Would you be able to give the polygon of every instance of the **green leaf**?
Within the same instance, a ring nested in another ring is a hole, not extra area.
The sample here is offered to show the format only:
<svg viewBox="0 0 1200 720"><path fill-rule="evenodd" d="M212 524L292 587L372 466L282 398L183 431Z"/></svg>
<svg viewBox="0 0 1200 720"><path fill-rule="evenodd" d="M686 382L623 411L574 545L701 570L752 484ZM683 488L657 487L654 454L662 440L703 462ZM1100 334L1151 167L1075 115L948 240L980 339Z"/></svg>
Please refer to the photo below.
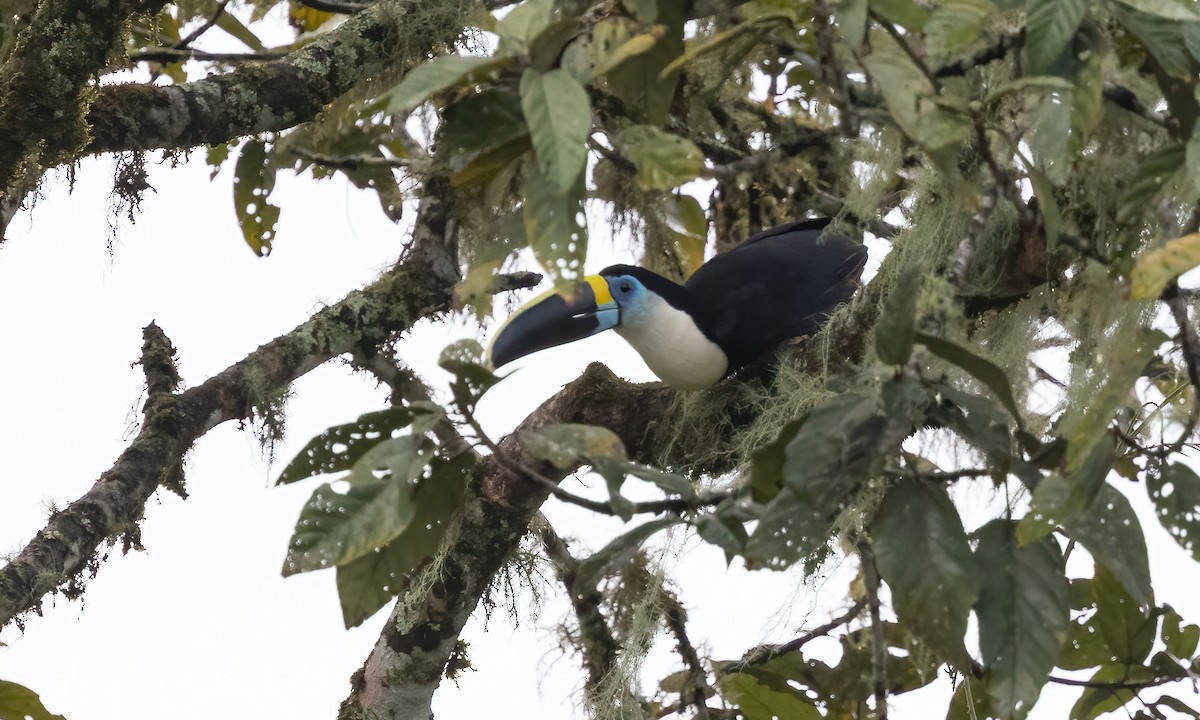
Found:
<svg viewBox="0 0 1200 720"><path fill-rule="evenodd" d="M419 484L412 493L411 502L415 509L412 520L393 541L381 549L339 567L337 571L337 586L345 627L354 627L372 615L405 589L415 572L437 553L452 517L461 504L475 461L473 453L463 452L450 459L435 458L430 465L429 477Z"/></svg>
<svg viewBox="0 0 1200 720"><path fill-rule="evenodd" d="M708 224L704 209L694 197L684 194L672 194L654 206L653 218L662 224L674 239L673 245L676 257L685 279L698 269L705 261L705 253L707 242Z"/></svg>
<svg viewBox="0 0 1200 720"><path fill-rule="evenodd" d="M1149 208L1154 207L1153 199L1161 192L1167 181L1185 166L1185 151L1183 147L1175 144L1168 144L1148 156L1138 167L1132 179L1118 200L1117 222L1122 224L1129 223L1140 217Z"/></svg>
<svg viewBox="0 0 1200 720"><path fill-rule="evenodd" d="M1149 655L1156 636L1157 620L1150 615L1149 606L1140 604L1130 595L1107 567L1097 563L1093 585L1097 606L1096 623L1116 662L1131 664L1142 663Z"/></svg>
<svg viewBox="0 0 1200 720"><path fill-rule="evenodd" d="M731 563L733 558L744 553L749 536L741 520L724 513L719 509L715 512L701 516L692 521L699 537L709 543L715 545L724 551L727 563Z"/></svg>
<svg viewBox="0 0 1200 720"><path fill-rule="evenodd" d="M206 153L206 162L210 167L210 180L214 179L231 153L232 147L231 143L220 143L220 144L208 146Z"/></svg>
<svg viewBox="0 0 1200 720"><path fill-rule="evenodd" d="M664 2L658 9L656 22L661 25L663 32L652 48L640 55L638 62L624 62L610 69L605 76L607 89L624 103L627 115L632 121L657 125L664 124L680 76L677 71L667 73L665 77L659 77L666 67L684 52L682 3Z"/></svg>
<svg viewBox="0 0 1200 720"><path fill-rule="evenodd" d="M529 152L532 146L528 134L523 134L511 140L479 153L451 177L451 185L456 188L465 188L470 187L485 188L506 171L513 172L518 161Z"/></svg>
<svg viewBox="0 0 1200 720"><path fill-rule="evenodd" d="M992 717L986 682L966 675L959 682L953 696L945 720L979 720Z"/></svg>
<svg viewBox="0 0 1200 720"><path fill-rule="evenodd" d="M1038 76L1025 76L1006 81L998 85L989 91L984 100L984 105L993 105L1008 96L1029 91L1042 91L1047 93L1062 92L1070 92L1074 86L1066 79L1050 75L1040 75Z"/></svg>
<svg viewBox="0 0 1200 720"><path fill-rule="evenodd" d="M255 52L263 52L267 49L255 33L244 24L233 14L229 12L221 12L216 15L216 26L243 43L251 50Z"/></svg>
<svg viewBox="0 0 1200 720"><path fill-rule="evenodd" d="M417 438L407 436L383 441L355 463L354 471L360 474L344 493L336 492L331 484L324 484L315 491L302 510L289 545L283 568L284 576L345 564L373 552L395 539L414 517L415 507L410 501L415 481L429 459L422 453L423 443ZM373 471L382 466L392 470L387 479L375 480Z"/></svg>
<svg viewBox="0 0 1200 720"><path fill-rule="evenodd" d="M1023 547L1016 542L1014 521L994 520L977 532L978 544L975 555L978 566L985 570L976 607L979 622L980 650L988 676L988 688L995 711L1002 717L1023 718L1032 707L1057 661L1062 643L1066 637L1069 618L1068 584L1064 572L1064 562L1056 542L1047 538Z"/></svg>
<svg viewBox="0 0 1200 720"><path fill-rule="evenodd" d="M1001 472L1006 472L1011 462L1012 448L1010 417L992 398L965 392L945 383L930 383L928 388L942 398L942 404L928 412L929 420L939 422L957 434L985 455L989 463Z"/></svg>
<svg viewBox="0 0 1200 720"><path fill-rule="evenodd" d="M1152 703L1152 705L1164 705L1181 714L1194 718L1200 718L1200 712L1192 708L1185 703L1176 698L1168 696L1162 696Z"/></svg>
<svg viewBox="0 0 1200 720"><path fill-rule="evenodd" d="M985 35L982 31L984 22L999 11L991 0L946 0L935 7L924 27L925 40L929 55L937 61L943 61L949 59L979 43Z"/></svg>
<svg viewBox="0 0 1200 720"><path fill-rule="evenodd" d="M1191 659L1194 655L1200 642L1200 626L1194 625L1183 625L1182 617L1173 610L1169 610L1163 614L1161 633L1161 638L1168 652L1177 659L1186 660Z"/></svg>
<svg viewBox="0 0 1200 720"><path fill-rule="evenodd" d="M276 224L281 210L267 201L275 183L276 169L269 158L263 141L252 139L243 144L236 166L233 187L234 207L245 241L259 257L270 254Z"/></svg>
<svg viewBox="0 0 1200 720"><path fill-rule="evenodd" d="M526 236L537 260L556 283L581 276L587 249L587 240L583 202L585 192L582 172L571 190L564 191L541 171L539 163L532 163L525 181L525 199L522 210Z"/></svg>
<svg viewBox="0 0 1200 720"><path fill-rule="evenodd" d="M891 290L874 329L875 350L878 357L883 363L891 365L901 365L907 363L911 355L914 338L916 309L923 278L923 270L914 266L902 273Z"/></svg>
<svg viewBox="0 0 1200 720"><path fill-rule="evenodd" d="M1032 76L1045 74L1053 63L1068 48L1077 29L1087 13L1088 0L1026 0L1027 17L1026 32L1027 30L1026 50L1029 60L1029 72Z"/></svg>
<svg viewBox="0 0 1200 720"><path fill-rule="evenodd" d="M28 688L13 682L0 680L0 720L65 720L62 715L52 714L46 709L38 695Z"/></svg>
<svg viewBox="0 0 1200 720"><path fill-rule="evenodd" d="M1187 3L1174 0L1114 0L1119 4L1140 12L1174 21L1200 21L1200 14Z"/></svg>
<svg viewBox="0 0 1200 720"><path fill-rule="evenodd" d="M1200 477L1187 465L1177 462L1166 466L1158 473L1148 473L1147 490L1155 505L1159 521L1178 544L1200 562L1200 485Z"/></svg>
<svg viewBox="0 0 1200 720"><path fill-rule="evenodd" d="M824 549L829 541L833 519L830 513L815 512L810 500L800 498L789 488L785 487L772 498L762 510L757 525L747 540L745 554L746 564L749 569L765 568L782 570Z"/></svg>
<svg viewBox="0 0 1200 720"><path fill-rule="evenodd" d="M637 181L640 188L647 191L669 190L698 177L704 168L704 155L692 141L649 125L635 125L626 128L615 136L615 144L623 156L634 164L637 169Z"/></svg>
<svg viewBox="0 0 1200 720"><path fill-rule="evenodd" d="M848 44L856 47L862 44L866 31L868 11L868 0L838 0L835 4L835 12L837 19L837 23L842 35Z"/></svg>
<svg viewBox="0 0 1200 720"><path fill-rule="evenodd" d="M958 143L968 137L971 128L963 115L944 108L930 81L890 36L876 32L871 35L872 52L862 62L883 97L893 120L905 135L929 149L934 150Z"/></svg>
<svg viewBox="0 0 1200 720"><path fill-rule="evenodd" d="M1053 473L1040 480L1033 492L1030 511L1020 521L1017 535L1022 545L1042 537L1067 520L1084 511L1092 505L1102 488L1114 461L1114 446L1112 442L1100 441L1094 446L1075 471L1064 474Z"/></svg>
<svg viewBox="0 0 1200 720"><path fill-rule="evenodd" d="M1105 713L1118 709L1136 698L1136 690L1113 687L1087 687L1070 711L1070 720L1091 720ZM1113 664L1100 667L1088 681L1101 684L1106 683L1112 684L1145 682L1153 679L1153 673L1142 667L1132 667L1122 664Z"/></svg>
<svg viewBox="0 0 1200 720"><path fill-rule="evenodd" d="M1192 134L1185 148L1185 165L1187 174L1192 180L1193 190L1200 193L1200 123L1195 123ZM1196 49L1200 53L1200 47ZM1200 56L1196 58L1200 61ZM1200 35L1200 31L1196 34Z"/></svg>
<svg viewBox="0 0 1200 720"><path fill-rule="evenodd" d="M586 84L618 67L630 58L645 54L652 49L662 35L661 27L642 33L635 23L625 18L616 17L603 20L592 26L591 35L580 39L567 47L561 64L581 83Z"/></svg>
<svg viewBox="0 0 1200 720"><path fill-rule="evenodd" d="M1125 28L1137 38L1167 76L1179 79L1187 79L1191 72L1192 62L1185 37L1182 31L1184 23L1179 20L1117 6L1113 8L1115 16Z"/></svg>
<svg viewBox="0 0 1200 720"><path fill-rule="evenodd" d="M289 484L312 476L349 470L368 450L377 444L392 437L396 431L407 426L412 421L412 413L406 407L394 407L362 415L354 422L331 427L310 440L280 474L277 484Z"/></svg>
<svg viewBox="0 0 1200 720"><path fill-rule="evenodd" d="M786 423L775 439L754 451L751 458L751 493L754 501L764 503L773 499L783 486L783 470L787 448L807 418L806 417Z"/></svg>
<svg viewBox="0 0 1200 720"><path fill-rule="evenodd" d="M527 53L536 38L549 29L556 19L555 0L526 0L511 9L496 25L496 33L501 37L501 50L514 53Z"/></svg>
<svg viewBox="0 0 1200 720"><path fill-rule="evenodd" d="M1050 251L1056 248L1060 237L1062 222L1061 210L1053 193L1053 186L1046 174L1036 167L1028 166L1027 170L1034 193L1038 200L1038 206L1042 216L1046 236L1047 250Z"/></svg>
<svg viewBox="0 0 1200 720"><path fill-rule="evenodd" d="M890 488L878 510L870 534L880 575L892 591L894 608L900 620L934 649L941 658L968 673L971 661L963 642L970 610L980 591L979 570L967 540L959 515L943 488L905 478Z"/></svg>
<svg viewBox="0 0 1200 720"><path fill-rule="evenodd" d="M914 32L919 32L923 30L930 12L913 0L869 0L869 7L872 12L876 12L887 21L900 26Z"/></svg>
<svg viewBox="0 0 1200 720"><path fill-rule="evenodd" d="M577 184L586 164L587 152L586 140L592 125L591 111L587 93L581 84L565 70L559 69L544 73L530 68L525 70L520 83L521 104L530 133L538 167L542 175L562 193L570 192Z"/></svg>
<svg viewBox="0 0 1200 720"><path fill-rule="evenodd" d="M789 720L822 720L824 716L804 694L784 684L774 684L770 686L759 682L751 673L731 673L719 677L718 688L721 694L728 702L739 710L746 720L773 720L785 718Z"/></svg>
<svg viewBox="0 0 1200 720"><path fill-rule="evenodd" d="M952 342L923 333L916 333L916 341L925 345L929 350L943 359L959 367L974 377L992 392L997 400L1007 409L1017 423L1018 428L1022 427L1022 419L1007 376L1003 370L991 362Z"/></svg>
<svg viewBox="0 0 1200 720"><path fill-rule="evenodd" d="M1103 85L1105 78L1104 58L1111 53L1106 39L1094 26L1088 25L1080 34L1076 44L1076 55L1078 59L1073 79L1073 87L1071 93L1071 122L1070 153L1074 156L1079 156L1087 146L1104 113ZM1039 194L1039 202L1046 202Z"/></svg>
<svg viewBox="0 0 1200 720"><path fill-rule="evenodd" d="M606 546L592 555L580 561L574 585L574 592L587 592L595 589L603 578L609 567L628 558L650 537L661 530L680 522L680 518L664 517L649 521L628 531L609 542Z"/></svg>
<svg viewBox="0 0 1200 720"><path fill-rule="evenodd" d="M409 113L438 93L462 85L477 83L513 64L515 59L509 55L491 56L462 56L453 55L436 57L421 64L409 71L399 83L379 97L376 105L383 105L388 113L397 114Z"/></svg>
<svg viewBox="0 0 1200 720"><path fill-rule="evenodd" d="M1082 545L1097 562L1111 572L1131 596L1140 604L1149 606L1154 602L1145 539L1137 517L1125 496L1107 483L1101 487L1094 501L1087 510L1063 522L1066 533Z"/></svg>
<svg viewBox="0 0 1200 720"><path fill-rule="evenodd" d="M835 510L848 495L854 483L864 476L866 467L875 459L871 453L885 423L878 399L868 394L851 392L833 396L814 407L797 433L787 445L782 471L785 484L817 511L827 514Z"/></svg>
<svg viewBox="0 0 1200 720"><path fill-rule="evenodd" d="M560 470L574 469L581 461L602 457L625 457L625 448L619 437L609 429L596 426L567 423L559 423L521 432L520 437L527 450L540 459L547 461Z"/></svg>
<svg viewBox="0 0 1200 720"><path fill-rule="evenodd" d="M1200 233L1194 233L1167 241L1164 245L1141 253L1136 259L1130 277L1130 299L1139 300L1147 300L1158 299L1167 285L1184 273L1200 265Z"/></svg>
<svg viewBox="0 0 1200 720"><path fill-rule="evenodd" d="M456 376L451 385L452 395L457 405L471 411L483 395L501 379L484 365L484 350L477 341L468 339L455 342L443 349L438 361L440 367Z"/></svg>

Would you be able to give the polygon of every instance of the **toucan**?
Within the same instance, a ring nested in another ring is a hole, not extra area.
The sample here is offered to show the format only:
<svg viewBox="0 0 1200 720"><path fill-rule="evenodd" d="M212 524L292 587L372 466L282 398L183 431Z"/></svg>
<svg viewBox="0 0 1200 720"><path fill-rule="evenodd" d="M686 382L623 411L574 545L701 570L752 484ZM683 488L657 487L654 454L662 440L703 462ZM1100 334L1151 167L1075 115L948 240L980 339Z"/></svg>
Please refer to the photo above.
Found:
<svg viewBox="0 0 1200 720"><path fill-rule="evenodd" d="M703 264L681 285L644 268L616 264L572 286L546 291L522 307L500 327L489 348L489 363L496 369L533 352L574 341L612 328L633 346L653 372L670 387L689 390L705 388L763 358L785 340L814 334L836 306L849 300L857 288L867 256L866 248L846 237L824 231L831 219L825 218L795 222L763 231Z"/></svg>

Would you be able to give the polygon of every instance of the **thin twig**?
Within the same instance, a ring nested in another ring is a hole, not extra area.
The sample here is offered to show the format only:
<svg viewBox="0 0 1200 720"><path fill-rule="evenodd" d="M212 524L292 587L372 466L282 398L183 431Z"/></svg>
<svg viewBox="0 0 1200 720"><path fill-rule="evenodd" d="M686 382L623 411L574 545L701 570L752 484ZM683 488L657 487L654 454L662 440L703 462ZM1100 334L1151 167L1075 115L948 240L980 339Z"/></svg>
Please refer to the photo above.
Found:
<svg viewBox="0 0 1200 720"><path fill-rule="evenodd" d="M887 683L886 666L888 653L884 635L884 628L880 613L880 602L878 594L880 579L875 563L873 550L867 541L859 541L858 546L866 590L866 598L870 614L872 635L872 681L874 692L876 720L887 720Z"/></svg>
<svg viewBox="0 0 1200 720"><path fill-rule="evenodd" d="M867 600L863 598L858 600L844 613L804 634L785 643L760 646L752 649L740 660L723 667L721 674L741 672L753 666L767 662L774 658L800 649L809 642L817 638L827 636L835 629L847 625L858 617L867 604Z"/></svg>
<svg viewBox="0 0 1200 720"><path fill-rule="evenodd" d="M936 94L940 95L942 90L941 83L921 57L917 55L907 41L906 37L890 22L876 12L872 10L869 14L872 20L882 27L897 43L901 49L917 67L930 83Z"/></svg>
<svg viewBox="0 0 1200 720"><path fill-rule="evenodd" d="M185 49L194 41L216 24L218 20L224 12L231 0L221 0L218 4L214 12L198 27L174 45L174 49Z"/></svg>
<svg viewBox="0 0 1200 720"><path fill-rule="evenodd" d="M712 691L706 680L706 674L699 656L686 632L687 614L679 600L670 593L664 593L664 622L676 640L676 649L688 670L688 677L681 695L681 704L691 704L696 710L695 717L699 720L706 720L710 717L706 699Z"/></svg>
<svg viewBox="0 0 1200 720"><path fill-rule="evenodd" d="M1175 321L1179 328L1179 338L1188 372L1189 379L1196 391L1200 393L1200 340L1195 327L1189 318L1187 305L1180 293L1177 282L1172 281L1163 292L1161 298L1170 310Z"/></svg>
<svg viewBox="0 0 1200 720"><path fill-rule="evenodd" d="M1157 111L1144 105L1134 92L1125 87L1112 83L1105 83L1102 90L1103 97L1108 101L1119 107L1137 115L1162 127L1169 128L1170 124L1167 118Z"/></svg>
<svg viewBox="0 0 1200 720"><path fill-rule="evenodd" d="M187 48L178 48L158 47L128 54L129 60L136 62L157 62L166 64L189 60L227 62L267 61L281 58L291 52L291 48L278 48L252 53L215 53Z"/></svg>
<svg viewBox="0 0 1200 720"><path fill-rule="evenodd" d="M355 14L368 8L374 3L337 2L329 0L298 0L299 4L315 10L339 14Z"/></svg>
<svg viewBox="0 0 1200 720"><path fill-rule="evenodd" d="M323 167L337 169L354 171L367 167L405 168L411 166L411 162L408 158L389 157L366 155L329 155L298 146L290 146L287 151L298 157Z"/></svg>
<svg viewBox="0 0 1200 720"><path fill-rule="evenodd" d="M539 536L559 580L565 588L579 624L579 644L588 673L587 687L592 690L597 689L605 677L610 674L615 664L618 648L600 609L601 595L596 588L577 588L579 562L570 552L566 543L554 530L547 519L539 514L540 521Z"/></svg>
<svg viewBox="0 0 1200 720"><path fill-rule="evenodd" d="M1135 691L1158 686L1181 680L1183 678L1169 677L1158 677L1151 680L1134 682L1079 680L1049 676L1048 681L1052 683L1069 686L1114 690L1128 690Z"/></svg>
<svg viewBox="0 0 1200 720"><path fill-rule="evenodd" d="M933 76L940 79L944 78L964 75L973 68L1004 58L1012 48L1020 46L1024 41L1025 30L1023 27L1015 32L1001 35L995 43L965 58L960 59L953 63L939 68L933 72Z"/></svg>

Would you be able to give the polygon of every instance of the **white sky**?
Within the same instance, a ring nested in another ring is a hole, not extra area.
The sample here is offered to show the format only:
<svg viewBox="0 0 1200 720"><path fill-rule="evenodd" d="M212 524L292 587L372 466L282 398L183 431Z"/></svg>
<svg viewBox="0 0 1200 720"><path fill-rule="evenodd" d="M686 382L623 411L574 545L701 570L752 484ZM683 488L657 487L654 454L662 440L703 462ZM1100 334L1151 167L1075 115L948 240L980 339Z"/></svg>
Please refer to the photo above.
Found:
<svg viewBox="0 0 1200 720"><path fill-rule="evenodd" d="M281 173L272 201L283 208L274 254L259 260L244 245L233 215L229 168L212 184L201 152L180 168L151 165L152 187L135 224L120 220L114 254L109 256L111 159L83 162L73 195L62 180L46 184L46 198L14 220L0 254L0 330L0 456L7 460L0 481L0 552L16 552L44 523L49 507L65 505L87 490L126 445L144 381L137 366L142 327L155 319L177 346L184 383L196 385L390 266L406 234L384 218L374 197L336 180L318 184ZM268 466L251 434L227 423L200 440L187 462L188 501L160 491L148 506L142 532L146 552L111 553L80 603L48 598L43 617L31 617L24 635L11 626L0 633L0 678L28 685L67 720L191 720L261 716L305 720L332 717L380 631L386 609L355 630L343 630L332 571L281 579L279 570L296 516L318 480L281 489L271 486L280 469L313 434L382 406L385 392L333 363L298 381L288 412L288 434L274 467ZM680 580L694 640L727 660L759 642L784 640L840 611L854 563L831 567L827 577L806 581L797 573L726 571L721 552L678 534L663 549L663 565ZM560 657L554 624L568 612L565 603L551 598L536 618L525 595L516 622L497 608L487 629L477 615L464 632L476 671L442 687L433 707L440 718L486 713L550 720L572 717L583 677L576 657ZM497 438L596 358L632 380L653 379L632 350L611 334L529 357L523 371L488 394L479 414ZM1140 488L1121 481L1143 518L1158 596L1192 620L1200 618L1200 567L1160 529ZM434 362L444 344L475 333L465 324L423 326L404 342L399 353L440 390L447 379ZM584 547L599 548L621 525L551 501L545 508L561 534L585 537ZM941 717L948 701L948 682L894 699L894 718ZM1063 718L1079 690L1049 687L1031 717ZM656 645L646 666L647 686L679 666L667 640ZM978 484L963 484L955 499L982 522L989 496ZM619 258L594 217L592 271Z"/></svg>

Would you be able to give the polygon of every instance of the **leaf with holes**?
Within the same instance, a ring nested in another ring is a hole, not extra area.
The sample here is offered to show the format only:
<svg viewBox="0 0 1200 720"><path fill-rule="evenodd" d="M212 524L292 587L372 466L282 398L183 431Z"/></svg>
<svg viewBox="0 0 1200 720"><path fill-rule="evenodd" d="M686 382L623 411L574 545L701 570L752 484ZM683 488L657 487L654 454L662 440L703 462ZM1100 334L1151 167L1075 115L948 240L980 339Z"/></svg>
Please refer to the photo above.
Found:
<svg viewBox="0 0 1200 720"><path fill-rule="evenodd" d="M1148 556L1145 538L1138 519L1129 502L1119 491L1106 483L1101 488L1092 504L1087 509L1064 521L1063 526L1068 536L1080 543L1098 563L1107 568L1138 603L1148 605L1153 603L1153 590L1150 577Z"/></svg>
<svg viewBox="0 0 1200 720"><path fill-rule="evenodd" d="M1029 62L1029 74L1034 75L1046 74L1052 64L1069 46L1079 25L1087 14L1088 4L1087 0L1026 0L1027 16L1027 38L1025 47Z"/></svg>
<svg viewBox="0 0 1200 720"><path fill-rule="evenodd" d="M587 139L592 123L590 103L586 91L580 83L565 70L557 69L544 73L530 68L525 70L520 83L521 104L530 133L538 168L543 178L564 194L572 192L584 171L587 157Z"/></svg>
<svg viewBox="0 0 1200 720"><path fill-rule="evenodd" d="M393 407L383 410L361 415L355 422L331 427L310 440L280 474L277 484L289 484L312 476L349 470L370 448L389 438L398 430L408 426L412 419L412 414L408 408Z"/></svg>
<svg viewBox="0 0 1200 720"><path fill-rule="evenodd" d="M943 488L903 478L887 492L872 525L871 536L880 575L891 589L896 612L902 622L932 647L942 659L965 671L969 671L971 662L963 642L969 613L980 591L979 569L970 548L957 511Z"/></svg>
<svg viewBox="0 0 1200 720"><path fill-rule="evenodd" d="M538 261L555 283L581 276L587 249L587 238L583 203L585 192L582 172L572 188L565 192L541 171L538 163L532 163L525 180L525 198L522 208L522 216L529 245Z"/></svg>
<svg viewBox="0 0 1200 720"><path fill-rule="evenodd" d="M1054 667L1067 634L1069 615L1068 587L1062 555L1055 541L1047 538L1022 547L1017 543L1015 522L995 519L977 532L976 559L980 568L985 570L975 610L979 621L980 650L988 676L988 688L994 710L1002 717L1023 718L1034 704Z"/></svg>
<svg viewBox="0 0 1200 720"><path fill-rule="evenodd" d="M51 713L46 709L37 693L28 688L13 682L0 680L0 720L64 720L63 716Z"/></svg>
<svg viewBox="0 0 1200 720"><path fill-rule="evenodd" d="M337 492L331 484L324 484L315 491L302 510L288 548L283 569L284 576L341 565L375 552L402 533L414 517L416 506L412 500L417 479L428 462L422 442L410 436L383 441L356 462L351 475L358 475L345 492ZM386 477L377 480L374 473L384 466L390 471Z"/></svg>
<svg viewBox="0 0 1200 720"><path fill-rule="evenodd" d="M417 486L411 495L411 503L415 508L412 519L401 533L382 549L337 567L337 586L346 628L356 626L376 612L405 589L416 572L436 554L451 520L461 504L475 461L473 453L463 452L450 459L436 458L430 463L429 476Z"/></svg>
<svg viewBox="0 0 1200 720"><path fill-rule="evenodd" d="M824 716L803 693L782 682L765 684L756 679L761 673L738 672L721 676L718 681L718 688L721 694L729 703L737 708L746 720L773 720L777 718L787 718L791 720L821 720Z"/></svg>
<svg viewBox="0 0 1200 720"><path fill-rule="evenodd" d="M267 201L274 186L276 174L276 169L270 159L263 142L252 138L244 144L235 167L233 190L235 212L245 240L254 252L261 257L270 253L280 209Z"/></svg>
<svg viewBox="0 0 1200 720"><path fill-rule="evenodd" d="M1200 485L1200 477L1187 465L1176 462L1168 465L1159 473L1148 473L1147 490L1154 503L1159 521L1178 544L1200 562Z"/></svg>
<svg viewBox="0 0 1200 720"><path fill-rule="evenodd" d="M652 28L649 32L642 32L635 23L626 18L616 17L600 21L592 27L590 36L582 38L568 46L563 56L562 66L582 83L586 84L618 67L627 60L650 51L663 33L661 27Z"/></svg>

